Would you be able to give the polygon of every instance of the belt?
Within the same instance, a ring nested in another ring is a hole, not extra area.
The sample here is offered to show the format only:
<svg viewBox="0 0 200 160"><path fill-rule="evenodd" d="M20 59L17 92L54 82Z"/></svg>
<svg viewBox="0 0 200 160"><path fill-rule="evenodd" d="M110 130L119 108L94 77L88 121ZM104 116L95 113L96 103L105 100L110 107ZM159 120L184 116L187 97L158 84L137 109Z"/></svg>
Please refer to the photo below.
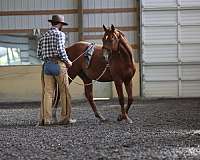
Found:
<svg viewBox="0 0 200 160"><path fill-rule="evenodd" d="M59 63L57 62L61 61L60 58L56 57L53 57L45 59L45 62L51 61L55 63Z"/></svg>

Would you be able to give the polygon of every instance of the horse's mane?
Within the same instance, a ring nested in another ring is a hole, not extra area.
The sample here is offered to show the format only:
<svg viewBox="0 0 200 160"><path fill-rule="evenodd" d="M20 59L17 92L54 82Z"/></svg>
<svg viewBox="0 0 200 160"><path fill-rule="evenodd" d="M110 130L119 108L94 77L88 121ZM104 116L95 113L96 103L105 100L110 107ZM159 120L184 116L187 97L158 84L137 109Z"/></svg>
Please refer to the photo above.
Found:
<svg viewBox="0 0 200 160"><path fill-rule="evenodd" d="M128 41L125 36L121 31L117 29L116 31L120 34L119 37L120 37L120 41L121 43L119 44L122 44L121 48L126 52L127 52L132 62L133 62L133 60L132 56L133 52L131 47Z"/></svg>

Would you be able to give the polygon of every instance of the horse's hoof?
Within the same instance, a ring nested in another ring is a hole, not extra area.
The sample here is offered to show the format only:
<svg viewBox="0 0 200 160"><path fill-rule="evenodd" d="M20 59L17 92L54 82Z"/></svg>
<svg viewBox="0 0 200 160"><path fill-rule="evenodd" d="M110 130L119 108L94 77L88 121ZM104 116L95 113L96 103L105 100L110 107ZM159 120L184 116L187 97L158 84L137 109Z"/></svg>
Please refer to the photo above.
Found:
<svg viewBox="0 0 200 160"><path fill-rule="evenodd" d="M99 119L101 122L105 122L107 120L100 114L96 114L95 117Z"/></svg>
<svg viewBox="0 0 200 160"><path fill-rule="evenodd" d="M123 119L123 117L120 113L117 119L117 121L122 121Z"/></svg>
<svg viewBox="0 0 200 160"><path fill-rule="evenodd" d="M126 122L131 124L132 123L134 122L127 116L129 115L122 116L124 115L119 114L121 115L119 115L117 120L120 121L125 120Z"/></svg>
<svg viewBox="0 0 200 160"><path fill-rule="evenodd" d="M127 123L132 124L134 122L128 117L127 116L126 121Z"/></svg>

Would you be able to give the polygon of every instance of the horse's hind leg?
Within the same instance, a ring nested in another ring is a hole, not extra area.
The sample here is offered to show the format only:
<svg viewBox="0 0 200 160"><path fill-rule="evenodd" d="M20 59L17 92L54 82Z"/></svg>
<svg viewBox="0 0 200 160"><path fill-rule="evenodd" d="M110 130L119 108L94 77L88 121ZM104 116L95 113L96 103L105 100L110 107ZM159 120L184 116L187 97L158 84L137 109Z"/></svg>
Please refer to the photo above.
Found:
<svg viewBox="0 0 200 160"><path fill-rule="evenodd" d="M128 96L128 101L126 109L126 113L128 114L128 112L132 104L133 100L132 87L132 80L126 83L125 84L126 91Z"/></svg>
<svg viewBox="0 0 200 160"><path fill-rule="evenodd" d="M97 117L100 121L104 121L106 120L97 109L96 105L93 99L93 89L92 80L88 79L84 73L83 73L79 75L80 77L83 81L85 85L84 87L85 91L85 95L89 102L91 107L92 107L93 113L94 111L95 117ZM86 85L89 84L91 85Z"/></svg>

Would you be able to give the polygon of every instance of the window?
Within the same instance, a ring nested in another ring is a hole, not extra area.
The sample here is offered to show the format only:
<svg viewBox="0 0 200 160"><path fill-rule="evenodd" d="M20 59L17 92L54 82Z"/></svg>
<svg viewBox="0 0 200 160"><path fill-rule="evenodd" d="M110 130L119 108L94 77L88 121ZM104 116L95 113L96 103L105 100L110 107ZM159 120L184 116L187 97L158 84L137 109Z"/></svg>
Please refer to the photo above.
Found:
<svg viewBox="0 0 200 160"><path fill-rule="evenodd" d="M20 49L18 48L10 48L0 47L0 65L17 65L21 64L21 62Z"/></svg>
<svg viewBox="0 0 200 160"><path fill-rule="evenodd" d="M39 38L31 33L30 34L26 33L15 33L17 34L12 34L0 35L0 66L15 65L34 65L41 64L41 60L37 57L37 50L38 40ZM70 34L66 33L66 46L70 45L69 44L69 35Z"/></svg>
<svg viewBox="0 0 200 160"><path fill-rule="evenodd" d="M13 65L29 65L40 64L41 62L37 57L37 38L33 36L26 34L19 33L21 34L16 34L0 35L0 66Z"/></svg>

